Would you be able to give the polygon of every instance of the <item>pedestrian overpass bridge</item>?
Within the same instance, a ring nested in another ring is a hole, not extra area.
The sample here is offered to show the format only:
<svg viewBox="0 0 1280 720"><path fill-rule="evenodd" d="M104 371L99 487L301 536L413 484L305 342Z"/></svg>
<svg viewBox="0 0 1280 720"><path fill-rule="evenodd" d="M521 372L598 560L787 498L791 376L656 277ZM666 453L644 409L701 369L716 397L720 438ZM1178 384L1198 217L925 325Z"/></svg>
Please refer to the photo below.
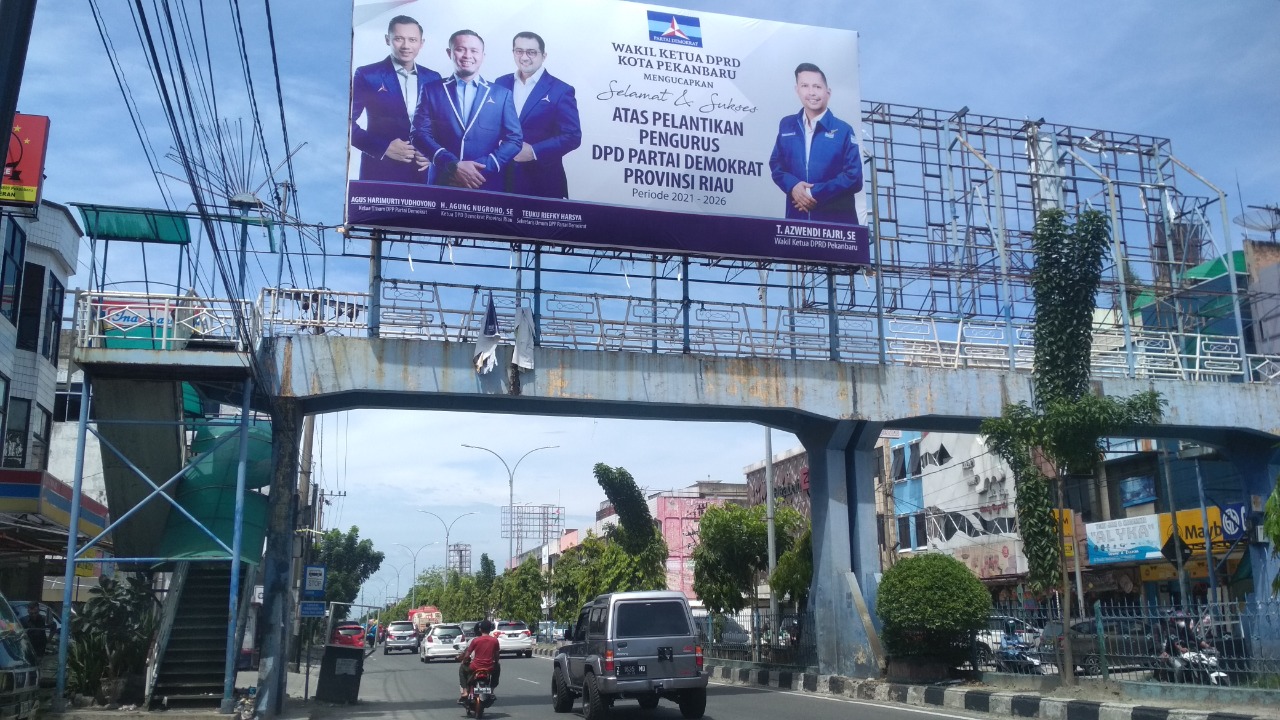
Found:
<svg viewBox="0 0 1280 720"><path fill-rule="evenodd" d="M254 408L271 414L275 455L265 573L267 622L291 625L287 594L293 526L288 499L296 487L301 416L366 407L622 418L751 422L794 432L809 453L815 554L813 608L818 615L820 671L855 676L877 675L880 651L871 620L879 562L874 495L874 444L884 427L975 432L982 419L999 415L1004 404L1031 400L1032 327L1025 325L822 311L728 303L700 303L564 292L531 300L528 292L492 289L504 335L509 338L521 307L531 306L538 341L531 370L515 370L509 345L501 347L497 369L477 375L472 356L491 290L482 287L391 281L378 296L322 290L266 289L256 302L118 293L81 293L76 300L74 359L97 394L116 400L98 405L99 424L122 418L138 423L116 437L121 453L141 460L105 466L109 490L133 485L136 503L138 469L161 478L183 466L172 439L176 382L193 382L237 405L243 387ZM1113 396L1155 389L1169 401L1162 426L1140 430L1143 437L1183 437L1219 447L1239 467L1250 494L1265 496L1272 488L1271 458L1280 432L1280 358L1248 354L1233 337L1151 332L1127 328L1096 332L1092 349L1095 391ZM119 526L116 548L145 546L147 529L164 519L155 513L143 524ZM1262 545L1250 549L1258 588L1268 585L1276 568Z"/></svg>

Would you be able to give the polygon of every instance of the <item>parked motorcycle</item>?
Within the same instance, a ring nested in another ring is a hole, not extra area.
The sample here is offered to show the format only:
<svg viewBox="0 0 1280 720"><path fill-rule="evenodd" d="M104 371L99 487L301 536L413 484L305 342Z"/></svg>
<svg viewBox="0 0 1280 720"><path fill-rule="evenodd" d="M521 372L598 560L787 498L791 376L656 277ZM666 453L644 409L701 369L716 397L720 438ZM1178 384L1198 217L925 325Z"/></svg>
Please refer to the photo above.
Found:
<svg viewBox="0 0 1280 720"><path fill-rule="evenodd" d="M476 675L468 690L465 703L467 717L473 717L478 720L483 717L484 710L493 705L497 696L493 693L488 672L480 671Z"/></svg>

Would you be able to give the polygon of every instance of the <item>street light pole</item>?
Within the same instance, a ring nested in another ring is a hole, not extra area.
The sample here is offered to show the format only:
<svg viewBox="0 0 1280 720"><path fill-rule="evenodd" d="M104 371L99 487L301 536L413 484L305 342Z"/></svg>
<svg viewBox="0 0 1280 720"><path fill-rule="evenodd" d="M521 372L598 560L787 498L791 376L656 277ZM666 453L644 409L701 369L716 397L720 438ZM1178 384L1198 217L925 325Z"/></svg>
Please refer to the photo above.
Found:
<svg viewBox="0 0 1280 720"><path fill-rule="evenodd" d="M449 566L449 551L450 545L449 541L452 525L463 517L476 514L474 511L465 513L454 518L454 520L446 524L444 520L438 515L432 512L424 510L418 510L418 512L432 516L442 523L445 530L445 543L446 561L444 567L444 579L447 584L449 578L448 574Z"/></svg>
<svg viewBox="0 0 1280 720"><path fill-rule="evenodd" d="M464 444L462 446L467 448L483 450L497 457L507 471L509 482L509 556L507 565L509 569L514 558L514 540L515 536L514 517L514 475L521 462L532 453L540 450L557 448L560 446L545 446L532 449L520 457L513 466L509 466L505 460L496 452L486 447Z"/></svg>
<svg viewBox="0 0 1280 720"><path fill-rule="evenodd" d="M395 571L396 579L396 588L395 593L398 597L402 597L399 586L400 580L400 574L406 565L407 564L401 564L400 566L389 568Z"/></svg>
<svg viewBox="0 0 1280 720"><path fill-rule="evenodd" d="M412 565L413 577L411 581L411 608L416 606L416 581L417 577L416 570L416 560L417 554L427 547L433 546L437 542L432 542L419 547L416 552L408 546L400 543L393 543L396 545L405 549L412 554Z"/></svg>

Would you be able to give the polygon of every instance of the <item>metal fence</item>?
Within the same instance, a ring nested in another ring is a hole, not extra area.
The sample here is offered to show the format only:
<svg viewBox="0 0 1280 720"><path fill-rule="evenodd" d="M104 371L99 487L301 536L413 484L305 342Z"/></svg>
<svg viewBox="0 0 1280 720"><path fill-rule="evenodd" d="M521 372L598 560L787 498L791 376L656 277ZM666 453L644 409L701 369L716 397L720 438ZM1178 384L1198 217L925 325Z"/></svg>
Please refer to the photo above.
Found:
<svg viewBox="0 0 1280 720"><path fill-rule="evenodd" d="M1088 615L1064 622L1059 614L1043 611L1001 610L991 616L988 627L975 635L974 656L981 669L1015 673L1056 674L1064 661L1065 647L1069 644L1076 673L1084 679L1110 679L1265 688L1280 688L1280 600L1269 599L1252 602L1205 603L1187 607L1150 605L1104 605L1096 602Z"/></svg>
<svg viewBox="0 0 1280 720"><path fill-rule="evenodd" d="M755 612L745 611L738 614L709 615L698 619L700 633L705 637L704 654L710 660L724 660L759 663L775 667L806 669L816 667L818 662L813 616L807 613L778 614L776 623L772 621L767 611Z"/></svg>

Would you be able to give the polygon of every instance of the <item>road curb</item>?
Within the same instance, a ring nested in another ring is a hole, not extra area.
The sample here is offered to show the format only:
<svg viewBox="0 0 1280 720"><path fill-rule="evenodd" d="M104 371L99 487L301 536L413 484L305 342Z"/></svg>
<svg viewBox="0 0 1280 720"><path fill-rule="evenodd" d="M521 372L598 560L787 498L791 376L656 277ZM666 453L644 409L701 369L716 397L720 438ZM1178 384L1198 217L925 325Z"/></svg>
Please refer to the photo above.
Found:
<svg viewBox="0 0 1280 720"><path fill-rule="evenodd" d="M730 684L804 692L863 700L983 713L999 716L1045 720L1271 720L1265 717L1204 710L1188 710L1123 703L1048 697L1039 694L942 685L920 685L775 670L708 665L706 669L711 679Z"/></svg>

